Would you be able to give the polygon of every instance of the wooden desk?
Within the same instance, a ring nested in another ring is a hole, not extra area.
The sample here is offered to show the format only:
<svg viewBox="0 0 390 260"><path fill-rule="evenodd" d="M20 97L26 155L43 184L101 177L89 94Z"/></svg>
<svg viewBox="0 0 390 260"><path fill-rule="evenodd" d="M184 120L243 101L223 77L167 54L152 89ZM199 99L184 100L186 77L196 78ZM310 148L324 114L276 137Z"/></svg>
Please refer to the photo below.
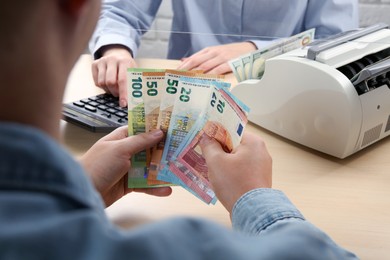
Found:
<svg viewBox="0 0 390 260"><path fill-rule="evenodd" d="M273 177L274 188L283 190L301 211L307 219L330 235L340 245L354 252L363 259L384 259L390 256L390 137L344 160L336 159L305 148L275 135L257 126L250 124L247 129L258 134L266 141L269 150L273 157L274 172ZM195 216L204 217L218 222L226 226L230 226L230 219L222 205L208 206L180 187L174 187L173 194L167 198L160 198L134 193L128 195L107 209L108 216L117 224L128 227L136 223L160 219L172 216ZM64 97L66 102L75 100L93 95L102 91L94 86L91 75L91 57L83 54L73 70L68 82L68 87ZM61 126L64 144L75 156L79 156L99 138L104 135L91 132L62 121ZM156 60L143 60L138 62L140 67L159 68L175 68L178 61ZM234 81L233 76L229 75L228 80Z"/></svg>

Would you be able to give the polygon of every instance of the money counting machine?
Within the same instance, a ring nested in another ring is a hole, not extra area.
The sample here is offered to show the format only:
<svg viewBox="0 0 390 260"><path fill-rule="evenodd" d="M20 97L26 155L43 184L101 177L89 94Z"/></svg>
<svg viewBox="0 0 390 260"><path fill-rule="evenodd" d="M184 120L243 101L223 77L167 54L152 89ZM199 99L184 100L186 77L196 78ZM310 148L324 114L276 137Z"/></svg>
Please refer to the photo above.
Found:
<svg viewBox="0 0 390 260"><path fill-rule="evenodd" d="M234 87L232 92L252 109L249 115L250 121L272 132L303 145L330 155L340 158L344 158L384 138L390 134L390 30L386 24L378 24L373 26L340 34L324 40L315 41L311 45L265 60L265 71L263 77L259 80L250 80L244 81Z"/></svg>

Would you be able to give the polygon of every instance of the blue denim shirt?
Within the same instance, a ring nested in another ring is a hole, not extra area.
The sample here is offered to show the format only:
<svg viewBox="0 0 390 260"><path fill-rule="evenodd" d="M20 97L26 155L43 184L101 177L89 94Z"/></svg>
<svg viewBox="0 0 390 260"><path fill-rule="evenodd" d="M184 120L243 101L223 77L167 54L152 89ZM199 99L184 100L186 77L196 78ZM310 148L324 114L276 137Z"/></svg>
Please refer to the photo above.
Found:
<svg viewBox="0 0 390 260"><path fill-rule="evenodd" d="M312 28L316 28L316 38L323 38L344 31L358 28L358 0L352 0L211 0L172 0L173 17L171 31L176 32L169 35L168 59L180 59L191 55L206 47L236 42L251 41L259 48L263 47L276 38L287 37ZM141 35L149 30L158 10L162 0L144 0L140 1L128 0L103 0L102 11L95 33L90 42L90 51L98 58L100 54L96 53L103 45L118 44L128 47L136 57ZM163 35L163 32L157 23L156 34Z"/></svg>
<svg viewBox="0 0 390 260"><path fill-rule="evenodd" d="M203 219L189 218L176 218L144 225L130 230L121 230L110 223L105 214L103 202L78 163L57 143L39 130L22 125L6 123L0 123L0 259L156 259L319 259L355 259L355 256L336 245L328 236L306 221L296 208L289 201L282 192L271 189L258 189L247 193L235 204L232 216L233 230Z"/></svg>

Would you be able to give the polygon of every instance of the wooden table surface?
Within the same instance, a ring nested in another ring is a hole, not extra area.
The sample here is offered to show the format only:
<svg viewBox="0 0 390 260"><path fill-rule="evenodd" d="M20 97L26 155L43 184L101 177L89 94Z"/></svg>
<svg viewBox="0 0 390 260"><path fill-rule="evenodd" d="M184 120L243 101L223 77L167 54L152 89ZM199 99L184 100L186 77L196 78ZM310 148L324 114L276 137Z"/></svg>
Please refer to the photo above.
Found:
<svg viewBox="0 0 390 260"><path fill-rule="evenodd" d="M291 200L301 211L307 219L330 235L340 245L354 252L363 259L390 259L390 138L385 139L369 147L346 159L337 159L314 151L289 141L250 123L247 129L258 134L264 139L273 158L273 184L274 188L283 190ZM230 220L228 214L220 203L213 205L207 205L180 187L174 187L172 196L165 198L160 198L134 193L128 195L118 201L106 210L107 214L116 224L127 227L140 223L158 220L173 216L197 216L213 220L226 226L230 227ZM95 87L91 75L91 55L82 55L71 74L65 94L64 102L69 102L100 93L102 91ZM68 123L61 121L61 127L64 145L77 157L84 153L103 134L93 133ZM152 68L176 68L178 61L171 60L159 60L145 59L138 62L139 67ZM228 75L227 80L235 84L234 75Z"/></svg>

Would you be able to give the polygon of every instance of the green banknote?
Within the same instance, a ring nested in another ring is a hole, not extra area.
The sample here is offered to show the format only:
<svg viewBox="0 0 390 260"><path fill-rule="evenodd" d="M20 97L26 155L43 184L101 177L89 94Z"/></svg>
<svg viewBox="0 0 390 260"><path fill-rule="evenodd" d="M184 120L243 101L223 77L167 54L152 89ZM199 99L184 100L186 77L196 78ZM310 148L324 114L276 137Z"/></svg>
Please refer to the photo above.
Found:
<svg viewBox="0 0 390 260"><path fill-rule="evenodd" d="M276 56L305 46L310 43L314 39L315 29L313 28L287 38L283 38L272 42L268 45L263 48L257 50L253 52L249 53L243 55L228 62L238 82L248 79L261 79L264 73L265 69L265 61L268 59Z"/></svg>
<svg viewBox="0 0 390 260"><path fill-rule="evenodd" d="M264 73L265 69L265 61L268 59L276 56L302 47L310 43L314 39L315 29L311 29L287 38L279 40L264 48L256 51L252 53L252 65L250 71L252 78L257 79L261 79Z"/></svg>
<svg viewBox="0 0 390 260"><path fill-rule="evenodd" d="M232 70L232 71L236 78L238 82L245 80L244 69L243 63L241 58L239 58L229 61L229 64Z"/></svg>
<svg viewBox="0 0 390 260"><path fill-rule="evenodd" d="M144 91L143 72L150 71L156 71L152 69L130 68L127 73L128 87L128 135L130 136L135 135L146 132L145 119ZM147 161L147 155L146 150L135 154L131 158L131 167L128 173L128 188L135 188L150 187L147 183L147 176L148 172Z"/></svg>

